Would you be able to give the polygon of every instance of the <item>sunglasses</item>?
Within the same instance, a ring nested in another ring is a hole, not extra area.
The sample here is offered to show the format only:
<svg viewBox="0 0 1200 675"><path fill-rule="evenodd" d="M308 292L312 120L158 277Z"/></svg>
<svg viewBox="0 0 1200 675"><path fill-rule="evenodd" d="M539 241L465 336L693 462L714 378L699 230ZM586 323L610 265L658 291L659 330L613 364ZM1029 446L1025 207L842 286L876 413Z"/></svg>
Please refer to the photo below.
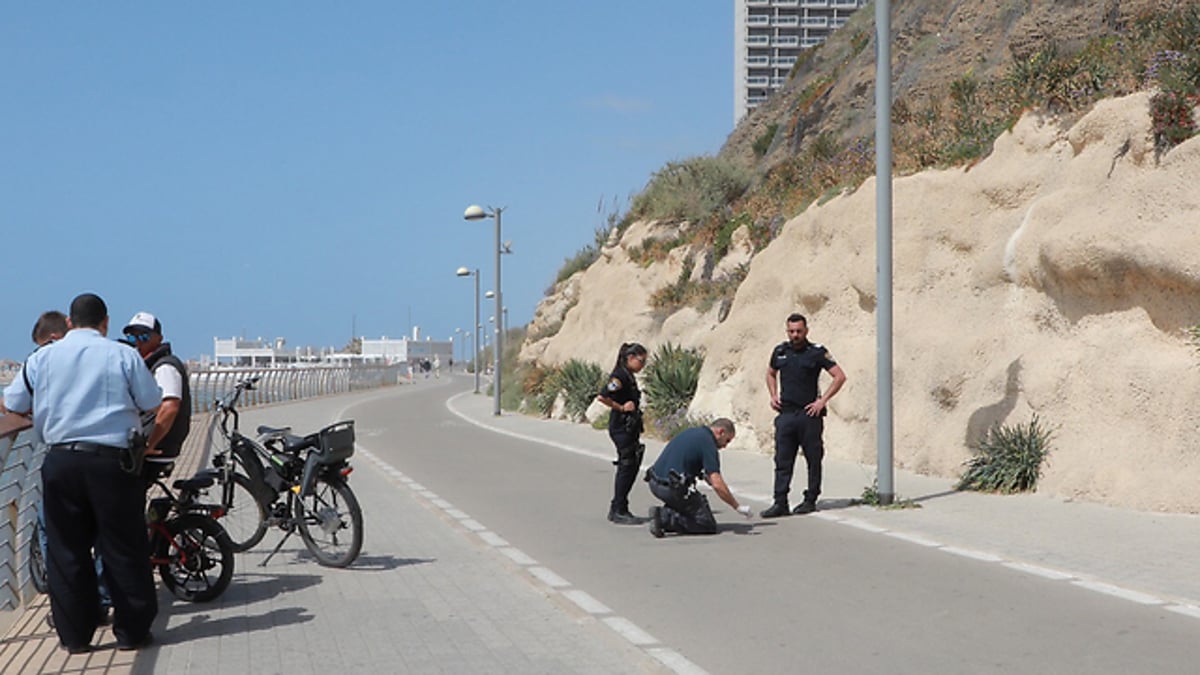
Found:
<svg viewBox="0 0 1200 675"><path fill-rule="evenodd" d="M130 333L125 333L126 337L133 342L139 342L143 343L148 342L151 338L151 333L132 332L128 332Z"/></svg>

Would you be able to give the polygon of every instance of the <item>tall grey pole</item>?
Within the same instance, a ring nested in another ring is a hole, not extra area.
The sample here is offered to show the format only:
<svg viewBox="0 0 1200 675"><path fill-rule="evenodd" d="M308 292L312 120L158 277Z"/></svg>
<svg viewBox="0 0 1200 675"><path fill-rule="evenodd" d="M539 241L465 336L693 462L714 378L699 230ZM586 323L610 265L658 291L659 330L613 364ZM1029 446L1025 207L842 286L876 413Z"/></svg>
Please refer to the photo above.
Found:
<svg viewBox="0 0 1200 675"><path fill-rule="evenodd" d="M475 331L473 336L472 345L473 351L472 358L472 362L474 370L474 394L480 393L480 324L480 272L477 267L474 271L475 291L474 299L475 321Z"/></svg>
<svg viewBox="0 0 1200 675"><path fill-rule="evenodd" d="M876 0L876 129L877 295L877 477L879 498L882 504L890 504L894 501L893 468L893 308L892 193L892 147L890 113L891 108L890 39L890 0Z"/></svg>
<svg viewBox="0 0 1200 675"><path fill-rule="evenodd" d="M494 393L494 409L493 414L497 416L501 415L501 360L502 344L500 324L502 306L501 275L501 220L502 208L496 208L494 213L495 229L495 315L497 319L493 343L494 357L494 377L493 381Z"/></svg>

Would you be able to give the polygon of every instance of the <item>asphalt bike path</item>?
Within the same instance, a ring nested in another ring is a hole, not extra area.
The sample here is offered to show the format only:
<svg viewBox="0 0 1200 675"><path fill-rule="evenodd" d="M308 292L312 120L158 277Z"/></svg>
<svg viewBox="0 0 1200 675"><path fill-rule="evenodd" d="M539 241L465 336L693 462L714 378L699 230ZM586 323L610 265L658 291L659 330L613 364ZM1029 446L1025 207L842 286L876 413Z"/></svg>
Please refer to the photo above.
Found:
<svg viewBox="0 0 1200 675"><path fill-rule="evenodd" d="M651 539L644 528L616 527L603 520L612 480L608 437L585 426L551 422L515 415L491 416L488 396L457 395L444 404L434 389L401 411L381 400L365 402L354 411L362 421L388 420L378 428L381 460L453 506L448 510L503 539L505 554L516 550L529 575L545 575L586 596L579 606L606 622L626 627L630 642L679 656L672 667L717 672L769 672L793 668L797 660L816 671L887 667L902 672L960 672L981 662L1002 669L1058 664L1072 670L1084 663L1097 672L1151 668L1157 672L1190 672L1197 654L1190 638L1196 626L1190 607L1046 564L1059 559L1047 553L1042 563L1006 556L968 536L964 542L951 536L970 531L988 532L990 508L976 505L974 511L959 506L929 518L932 533L886 525L915 525L931 503L955 501L945 482L905 476L898 481L900 493L917 486L924 508L888 511L848 506L848 496L859 494L872 475L862 467L830 467L826 499L815 516L746 522L713 499L724 532L715 537ZM765 501L771 478L769 456L726 450L723 471L737 494ZM637 486L632 500L635 513L652 503L643 485ZM648 462L662 445L650 443ZM888 524L893 513L909 518ZM1046 503L1063 511L1075 505Z"/></svg>

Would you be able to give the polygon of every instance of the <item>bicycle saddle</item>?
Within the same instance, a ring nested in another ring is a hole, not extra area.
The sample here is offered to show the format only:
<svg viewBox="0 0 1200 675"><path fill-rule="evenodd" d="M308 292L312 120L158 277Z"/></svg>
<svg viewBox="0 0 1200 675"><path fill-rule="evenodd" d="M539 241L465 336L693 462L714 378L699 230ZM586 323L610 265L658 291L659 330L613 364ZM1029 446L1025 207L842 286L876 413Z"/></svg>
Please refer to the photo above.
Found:
<svg viewBox="0 0 1200 675"><path fill-rule="evenodd" d="M173 486L176 490L183 491L198 491L205 488L211 487L216 481L217 471L206 469L187 479L181 479L174 481Z"/></svg>
<svg viewBox="0 0 1200 675"><path fill-rule="evenodd" d="M257 427L257 433L261 435L277 435L281 436L291 433L291 426L279 427L273 427L265 425L261 425Z"/></svg>

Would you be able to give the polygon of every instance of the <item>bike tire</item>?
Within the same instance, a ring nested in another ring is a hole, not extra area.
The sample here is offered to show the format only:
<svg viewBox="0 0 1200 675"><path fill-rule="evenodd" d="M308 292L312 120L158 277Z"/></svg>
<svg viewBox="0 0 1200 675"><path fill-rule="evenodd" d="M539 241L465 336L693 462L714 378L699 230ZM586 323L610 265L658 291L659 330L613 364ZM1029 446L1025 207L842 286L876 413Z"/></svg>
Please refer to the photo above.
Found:
<svg viewBox="0 0 1200 675"><path fill-rule="evenodd" d="M31 532L28 557L30 580L35 590L39 593L44 594L48 593L48 576L45 558L41 544L42 532L42 525L40 519L35 519Z"/></svg>
<svg viewBox="0 0 1200 675"><path fill-rule="evenodd" d="M222 506L226 511L219 521L228 534L235 552L243 552L252 548L262 541L268 528L268 506L261 501L249 478L239 473L231 473L226 485L222 486Z"/></svg>
<svg viewBox="0 0 1200 675"><path fill-rule="evenodd" d="M325 476L317 476L310 494L305 499L295 499L294 514L301 537L305 545L321 565L329 567L347 567L359 556L363 540L363 520L360 506L353 492L347 483L339 478L331 479Z"/></svg>
<svg viewBox="0 0 1200 675"><path fill-rule="evenodd" d="M208 602L221 595L231 582L234 566L234 550L228 535L218 522L209 516L193 513L166 520L163 525L170 536L169 540L156 535L155 554L159 575L165 587L179 599L191 602Z"/></svg>

